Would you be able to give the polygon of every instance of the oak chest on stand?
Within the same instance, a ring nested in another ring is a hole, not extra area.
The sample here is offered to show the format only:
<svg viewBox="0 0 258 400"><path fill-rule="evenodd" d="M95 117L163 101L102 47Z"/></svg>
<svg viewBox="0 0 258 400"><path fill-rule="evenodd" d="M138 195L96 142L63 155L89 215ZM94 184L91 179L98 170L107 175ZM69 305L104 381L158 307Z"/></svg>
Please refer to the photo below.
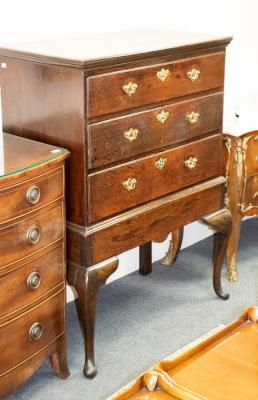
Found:
<svg viewBox="0 0 258 400"><path fill-rule="evenodd" d="M67 220L68 276L70 284L75 286L78 293L77 309L85 337L85 375L92 378L96 372L94 357L94 331L97 290L117 268L119 261L111 258L133 247L140 246L140 271L143 275L151 272L151 241L163 241L171 231L211 213L216 213L204 220L217 229L214 270L214 289L221 298L229 297L222 290L220 272L231 224L230 214L224 207L224 190L225 180L222 159L222 125L225 49L231 38L219 38L163 31L137 31L12 46L0 49L0 61L4 66L0 73L3 98L3 119L5 129L13 133L68 148L72 154L68 162L67 175Z"/></svg>

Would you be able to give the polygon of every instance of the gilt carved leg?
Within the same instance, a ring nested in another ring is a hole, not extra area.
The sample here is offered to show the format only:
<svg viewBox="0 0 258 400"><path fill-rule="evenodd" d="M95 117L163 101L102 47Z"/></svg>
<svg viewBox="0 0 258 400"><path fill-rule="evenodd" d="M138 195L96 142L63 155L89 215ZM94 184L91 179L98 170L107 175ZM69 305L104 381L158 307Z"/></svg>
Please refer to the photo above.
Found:
<svg viewBox="0 0 258 400"><path fill-rule="evenodd" d="M139 273L142 275L147 275L151 273L152 271L152 242L149 242L145 244L140 246L139 249Z"/></svg>
<svg viewBox="0 0 258 400"><path fill-rule="evenodd" d="M223 209L200 220L217 231L214 235L214 253L213 251L214 259L213 282L214 289L219 298L225 299L229 299L229 294L224 292L221 283L221 274L223 263L224 257L226 253L228 243L232 228L232 218L230 213L227 209Z"/></svg>
<svg viewBox="0 0 258 400"><path fill-rule="evenodd" d="M57 348L56 350L50 357L50 361L53 372L56 376L62 379L66 379L70 374L67 363L66 350L66 343L65 339L63 339L57 344Z"/></svg>
<svg viewBox="0 0 258 400"><path fill-rule="evenodd" d="M240 213L238 211L234 213L232 213L233 221L234 221L231 234L229 240L227 251L227 277L230 282L237 282L238 280L237 258L240 234L242 217Z"/></svg>
<svg viewBox="0 0 258 400"><path fill-rule="evenodd" d="M160 260L160 264L168 266L173 264L176 260L180 251L182 243L184 230L184 227L179 228L179 229L172 232L172 236L168 250L165 256Z"/></svg>
<svg viewBox="0 0 258 400"><path fill-rule="evenodd" d="M75 287L79 298L76 301L76 306L80 323L84 337L85 349L85 358L84 375L89 378L93 378L97 372L95 365L94 348L94 338L96 314L96 300L99 287L105 284L108 277L113 273L114 273L118 266L118 260L114 259L112 261L99 263L99 264L86 268L73 263L68 263L68 283Z"/></svg>

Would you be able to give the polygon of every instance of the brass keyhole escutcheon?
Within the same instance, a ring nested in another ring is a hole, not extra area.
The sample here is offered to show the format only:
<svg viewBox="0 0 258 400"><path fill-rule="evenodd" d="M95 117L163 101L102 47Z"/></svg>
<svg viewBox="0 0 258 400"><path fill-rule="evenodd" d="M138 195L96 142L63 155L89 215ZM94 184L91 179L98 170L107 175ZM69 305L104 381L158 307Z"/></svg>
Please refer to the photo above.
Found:
<svg viewBox="0 0 258 400"><path fill-rule="evenodd" d="M129 82L129 83L123 86L123 91L130 97L134 94L135 94L136 91L138 87L138 84L137 83Z"/></svg>
<svg viewBox="0 0 258 400"><path fill-rule="evenodd" d="M189 169L191 170L192 169L196 167L198 160L198 158L196 157L190 157L189 159L185 160L185 166Z"/></svg>
<svg viewBox="0 0 258 400"><path fill-rule="evenodd" d="M129 178L125 181L122 182L123 186L127 191L131 191L135 189L137 183L137 179L135 177L131 177Z"/></svg>
<svg viewBox="0 0 258 400"><path fill-rule="evenodd" d="M130 130L124 132L124 136L128 141L132 143L133 141L137 139L139 132L139 131L140 130L131 128Z"/></svg>
<svg viewBox="0 0 258 400"><path fill-rule="evenodd" d="M187 75L188 77L192 82L197 80L199 77L201 71L198 69L193 67L190 71L187 72Z"/></svg>
<svg viewBox="0 0 258 400"><path fill-rule="evenodd" d="M170 72L169 69L166 69L162 68L161 70L157 72L157 75L158 79L162 81L163 82L165 81L168 76Z"/></svg>
<svg viewBox="0 0 258 400"><path fill-rule="evenodd" d="M166 166L167 162L167 158L160 158L159 160L155 162L155 166L156 168L161 170Z"/></svg>
<svg viewBox="0 0 258 400"><path fill-rule="evenodd" d="M161 112L157 114L157 120L162 124L164 124L168 118L170 114L168 111L162 110Z"/></svg>

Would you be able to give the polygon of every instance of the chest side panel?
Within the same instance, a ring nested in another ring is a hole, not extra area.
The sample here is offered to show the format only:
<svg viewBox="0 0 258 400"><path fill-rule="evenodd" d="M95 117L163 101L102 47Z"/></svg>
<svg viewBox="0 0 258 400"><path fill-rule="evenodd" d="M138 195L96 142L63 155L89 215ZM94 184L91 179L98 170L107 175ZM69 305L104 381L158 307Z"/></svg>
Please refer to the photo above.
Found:
<svg viewBox="0 0 258 400"><path fill-rule="evenodd" d="M3 127L8 132L69 149L72 155L67 161L67 183L66 188L67 210L67 219L74 223L83 225L85 221L85 183L86 179L85 140L85 95L84 72L71 68L46 65L0 57L0 61L6 63L6 68L0 70L0 83L2 90Z"/></svg>

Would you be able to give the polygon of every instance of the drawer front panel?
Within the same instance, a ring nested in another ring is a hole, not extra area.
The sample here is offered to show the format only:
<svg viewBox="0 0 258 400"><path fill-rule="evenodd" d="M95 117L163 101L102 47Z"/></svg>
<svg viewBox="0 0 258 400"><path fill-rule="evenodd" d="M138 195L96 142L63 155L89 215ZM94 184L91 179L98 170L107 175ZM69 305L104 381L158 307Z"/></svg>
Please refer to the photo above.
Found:
<svg viewBox="0 0 258 400"><path fill-rule="evenodd" d="M0 261L0 268L4 266L24 258L40 250L63 237L64 228L63 223L64 216L63 213L63 204L61 203L53 207L37 213L30 217L25 219L22 221L0 228L0 252L1 256Z"/></svg>
<svg viewBox="0 0 258 400"><path fill-rule="evenodd" d="M194 138L205 133L215 131L220 131L222 126L223 100L223 93L219 93L158 108L124 117L90 125L88 129L88 139L89 147L88 158L89 168L97 168L121 160L137 156L137 155ZM164 123L161 119L163 110L165 112L164 117L168 116Z"/></svg>
<svg viewBox="0 0 258 400"><path fill-rule="evenodd" d="M154 66L106 74L99 76L88 78L88 112L89 118L95 118L114 113L132 109L137 107L169 100L177 97L217 88L222 88L224 84L224 71L225 53L217 53L215 54L202 56ZM169 71L167 77L163 80L158 77L158 74L162 75L163 71Z"/></svg>
<svg viewBox="0 0 258 400"><path fill-rule="evenodd" d="M258 205L258 174L254 174L256 175L248 176L245 180L243 194L243 196L241 206L241 211L243 214L252 215L257 215Z"/></svg>
<svg viewBox="0 0 258 400"><path fill-rule="evenodd" d="M258 173L258 132L257 130L257 135L253 134L249 135L247 135L243 138L242 139L242 146L244 151L245 157L245 174L248 175L253 175L254 173Z"/></svg>
<svg viewBox="0 0 258 400"><path fill-rule="evenodd" d="M0 223L14 217L30 211L33 211L63 196L63 169L60 168L55 171L38 177L18 185L7 188L0 191Z"/></svg>
<svg viewBox="0 0 258 400"><path fill-rule="evenodd" d="M89 222L104 218L145 202L212 177L220 175L222 171L222 136L218 134L180 147L116 167L110 169L102 172L95 173L89 176Z"/></svg>
<svg viewBox="0 0 258 400"><path fill-rule="evenodd" d="M0 293L5 293L5 295L0 297L0 321L6 316L35 301L45 294L53 289L64 281L64 267L63 244L57 248L51 251L16 269L7 273L0 277Z"/></svg>
<svg viewBox="0 0 258 400"><path fill-rule="evenodd" d="M49 344L64 331L64 289L62 292L56 295L27 313L20 316L20 317L0 326L1 359L0 368L0 376L6 373L12 368L31 357Z"/></svg>

